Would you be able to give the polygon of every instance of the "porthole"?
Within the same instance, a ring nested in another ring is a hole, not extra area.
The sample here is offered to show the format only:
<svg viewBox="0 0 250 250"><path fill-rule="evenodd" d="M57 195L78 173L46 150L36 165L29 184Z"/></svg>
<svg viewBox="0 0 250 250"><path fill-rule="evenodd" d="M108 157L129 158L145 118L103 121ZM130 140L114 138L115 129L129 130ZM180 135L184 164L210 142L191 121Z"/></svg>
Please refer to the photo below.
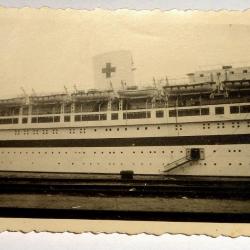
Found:
<svg viewBox="0 0 250 250"><path fill-rule="evenodd" d="M160 129L160 126L158 126L157 129Z"/></svg>
<svg viewBox="0 0 250 250"><path fill-rule="evenodd" d="M149 129L147 128L149 127L145 127L145 130Z"/></svg>
<svg viewBox="0 0 250 250"><path fill-rule="evenodd" d="M94 129L95 133L97 130L98 129Z"/></svg>
<svg viewBox="0 0 250 250"><path fill-rule="evenodd" d="M117 128L117 131L119 131L119 128Z"/></svg>
<svg viewBox="0 0 250 250"><path fill-rule="evenodd" d="M125 128L125 131L127 131L127 128Z"/></svg>
<svg viewBox="0 0 250 250"><path fill-rule="evenodd" d="M231 166L232 164L231 163L227 164Z"/></svg>
<svg viewBox="0 0 250 250"><path fill-rule="evenodd" d="M242 165L242 163L239 163L239 165Z"/></svg>
<svg viewBox="0 0 250 250"><path fill-rule="evenodd" d="M217 150L213 150L214 154L216 151Z"/></svg>
<svg viewBox="0 0 250 250"><path fill-rule="evenodd" d="M139 127L137 127L137 130L139 130Z"/></svg>
<svg viewBox="0 0 250 250"><path fill-rule="evenodd" d="M214 167L215 166L218 164L214 163Z"/></svg>

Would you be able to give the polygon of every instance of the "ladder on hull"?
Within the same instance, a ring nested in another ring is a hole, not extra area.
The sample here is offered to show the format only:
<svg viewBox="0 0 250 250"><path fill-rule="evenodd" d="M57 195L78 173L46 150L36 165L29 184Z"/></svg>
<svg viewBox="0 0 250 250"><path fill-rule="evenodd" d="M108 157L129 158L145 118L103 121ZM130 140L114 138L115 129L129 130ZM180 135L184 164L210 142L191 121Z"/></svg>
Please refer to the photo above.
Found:
<svg viewBox="0 0 250 250"><path fill-rule="evenodd" d="M204 158L204 149L198 148L192 148L186 150L186 156L183 157L170 163L165 165L164 167L163 174L167 174L176 169L186 164L187 163L192 162L196 162L199 160L205 159Z"/></svg>

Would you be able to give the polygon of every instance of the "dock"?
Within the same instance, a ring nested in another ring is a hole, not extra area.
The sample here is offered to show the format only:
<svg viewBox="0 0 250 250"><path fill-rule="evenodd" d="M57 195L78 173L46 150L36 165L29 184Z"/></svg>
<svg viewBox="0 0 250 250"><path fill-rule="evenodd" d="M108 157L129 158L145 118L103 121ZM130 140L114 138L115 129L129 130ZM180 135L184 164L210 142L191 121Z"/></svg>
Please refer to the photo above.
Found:
<svg viewBox="0 0 250 250"><path fill-rule="evenodd" d="M250 177L216 177L186 176L140 175L130 175L127 173L120 175L65 173L39 173L17 172L0 172L0 215L3 217L24 217L47 218L74 218L97 219L120 219L151 220L186 221L243 222L250 222Z"/></svg>

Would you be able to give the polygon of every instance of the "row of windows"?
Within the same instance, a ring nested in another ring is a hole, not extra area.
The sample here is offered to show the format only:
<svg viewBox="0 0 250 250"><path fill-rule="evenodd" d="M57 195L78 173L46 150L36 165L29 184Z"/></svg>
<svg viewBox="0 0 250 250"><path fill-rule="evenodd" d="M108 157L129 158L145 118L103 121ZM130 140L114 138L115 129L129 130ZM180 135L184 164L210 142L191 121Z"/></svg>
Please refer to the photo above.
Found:
<svg viewBox="0 0 250 250"><path fill-rule="evenodd" d="M195 108L193 109L186 109L170 110L169 113L169 117L173 117L180 116L178 117L187 116L196 116L205 115L209 115L209 108Z"/></svg>
<svg viewBox="0 0 250 250"><path fill-rule="evenodd" d="M244 74L248 73L248 70L244 69L245 70L242 70L243 75ZM219 72L218 71L216 75L219 76L222 74ZM232 74L236 73L233 71L228 72L231 74ZM198 76L203 77L204 77L204 74L201 74ZM240 74L240 72L237 72L237 74Z"/></svg>
<svg viewBox="0 0 250 250"><path fill-rule="evenodd" d="M92 114L90 115L76 115L75 117L75 121L94 121L103 120L107 120L107 115L105 114Z"/></svg>
<svg viewBox="0 0 250 250"><path fill-rule="evenodd" d="M173 117L180 116L178 117L188 116L192 116L209 115L209 108L195 108L191 109L187 109L169 110L169 117ZM91 115L75 115L74 119L76 122L81 121L90 121L107 120L107 114L93 114ZM143 112L133 112L123 113L123 119L143 119L151 117L151 111L145 111ZM31 123L47 123L60 122L60 116L46 116L41 117L31 117ZM230 114L245 113L250 113L250 105L243 105L241 106L230 106ZM0 124L18 124L18 118L0 118ZM215 107L215 114L218 115L224 114L224 107ZM156 118L160 118L164 117L164 111L159 109L156 113ZM111 113L111 120L118 120L118 113ZM64 122L70 122L70 115L66 115L64 118ZM24 124L28 123L28 118L23 116L22 121L23 125Z"/></svg>
<svg viewBox="0 0 250 250"><path fill-rule="evenodd" d="M17 124L18 122L18 118L7 118L3 119L0 119L0 124Z"/></svg>
<svg viewBox="0 0 250 250"><path fill-rule="evenodd" d="M8 151L2 151L1 154L36 154L34 153L41 154L53 154L57 153L58 154L62 154L60 153L67 154L71 152L66 151L64 152L59 151L57 152L52 151L50 152L45 151L43 152L37 151L39 152L33 152L35 151L30 152L26 151L27 152L18 151L20 152L12 151L14 152ZM132 151L132 154L140 153L141 154L145 153L154 154L160 153L163 154L167 153L167 152L163 150L161 151L150 150L148 151ZM119 152L113 151L105 152L103 151L99 152L93 151L95 152L89 152L90 153L95 155L98 154L122 154L125 152L121 151ZM88 153L88 152L82 151L75 151L71 153L77 154L84 154ZM175 151L174 150L170 151L171 154L178 153L183 153L186 152L182 150L180 151Z"/></svg>
<svg viewBox="0 0 250 250"><path fill-rule="evenodd" d="M36 133L37 135L41 132L43 134L49 134L49 132L52 132L52 134L58 134L58 129L40 129L42 130L36 129L29 129L31 130L26 129L24 130L15 130L15 135L20 135L23 131L23 134L28 135L29 135L29 132L35 135ZM84 133L84 135L87 131L92 130L95 132L99 131L98 130L97 128L91 129L83 128L75 129L77 128L72 128L68 130L70 134L74 134L77 132ZM105 128L106 133L107 132L110 131L128 131L128 127L117 127L119 128L113 127L114 128L109 127L111 128ZM150 128L156 129L160 130L162 126L151 127L143 126L139 126L141 127L136 127L137 130L144 129L142 130L147 130ZM212 124L213 125L218 127L216 128L224 128L226 127L224 122L219 122ZM239 128L241 123L239 122L231 122L231 127L234 128ZM211 124L209 123L203 123L202 126L203 129L210 129L211 126ZM181 124L176 124L175 126L175 130L183 130L183 125ZM250 127L250 123L248 120L247 125L247 127Z"/></svg>
<svg viewBox="0 0 250 250"><path fill-rule="evenodd" d="M132 166L151 166L155 163L150 162L144 163L146 162L132 162ZM82 162L81 164L85 166L85 165L92 166L103 166L104 164L99 162ZM109 164L107 165L111 166L119 166L117 165L123 166L124 164L124 162L119 162L121 163L115 162L110 162L105 164ZM226 165L231 166L235 166L236 164L240 166L241 166L244 164L240 162L232 164L231 162ZM206 162L200 162L199 165L202 166L202 165L204 166L211 165L211 163L207 164ZM57 162L57 165L61 165L61 164L69 166L68 165L68 161L67 163L63 162ZM71 165L74 166L74 165L79 166L79 162L75 163L76 162L72 162ZM166 165L166 162L162 162L161 165L164 166ZM2 161L0 163L2 164L6 164L6 162ZM218 164L215 162L213 164L215 166ZM36 163L32 162L30 163L33 165ZM12 161L11 163L13 163Z"/></svg>
<svg viewBox="0 0 250 250"><path fill-rule="evenodd" d="M61 151L53 152L55 151L47 152L48 151L40 152L41 151L36 152L32 151L32 152L25 151L27 152L18 151L20 152L12 151L1 151L1 154L36 154L34 153L41 154L63 154L67 154L71 152L66 151L62 152ZM147 151L143 150L137 150L139 151L134 150L133 152L132 150L132 154L137 154L137 153L141 154L145 153L154 154L164 154L171 153L169 154L182 153L180 154L187 152L184 150L177 151L171 150L172 151L158 150L160 151L152 150ZM111 151L105 152L103 151L99 152L93 151L95 152L76 151L72 152L70 153L78 154L84 154L88 153L96 155L97 154L124 154L123 150L119 152L115 151ZM238 152L242 152L242 150L240 149L229 149L226 151L234 153ZM215 153L218 151L214 150L213 149L213 153Z"/></svg>
<svg viewBox="0 0 250 250"><path fill-rule="evenodd" d="M32 123L47 123L56 122L60 122L60 116L50 116L44 117L45 116L41 117L32 117L31 122Z"/></svg>
<svg viewBox="0 0 250 250"><path fill-rule="evenodd" d="M243 105L241 106L230 106L230 112L231 114L244 113L250 113L250 105Z"/></svg>

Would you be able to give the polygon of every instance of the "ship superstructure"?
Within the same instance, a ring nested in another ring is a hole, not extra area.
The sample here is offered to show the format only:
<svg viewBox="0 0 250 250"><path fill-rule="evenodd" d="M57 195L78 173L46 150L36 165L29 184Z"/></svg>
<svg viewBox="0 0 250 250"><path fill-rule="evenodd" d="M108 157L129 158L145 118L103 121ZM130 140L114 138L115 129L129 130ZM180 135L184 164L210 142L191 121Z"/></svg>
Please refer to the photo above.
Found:
<svg viewBox="0 0 250 250"><path fill-rule="evenodd" d="M119 173L125 170L130 170L137 174L168 174L234 176L250 176L250 133L250 67L234 68L230 66L225 66L217 70L199 71L188 75L189 83L172 85L167 82L163 87L151 86L147 87L129 86L122 84L120 89L116 90L111 88L106 90L91 89L87 91L77 90L73 93L64 93L49 95L36 95L0 100L0 171L68 172L91 173Z"/></svg>

